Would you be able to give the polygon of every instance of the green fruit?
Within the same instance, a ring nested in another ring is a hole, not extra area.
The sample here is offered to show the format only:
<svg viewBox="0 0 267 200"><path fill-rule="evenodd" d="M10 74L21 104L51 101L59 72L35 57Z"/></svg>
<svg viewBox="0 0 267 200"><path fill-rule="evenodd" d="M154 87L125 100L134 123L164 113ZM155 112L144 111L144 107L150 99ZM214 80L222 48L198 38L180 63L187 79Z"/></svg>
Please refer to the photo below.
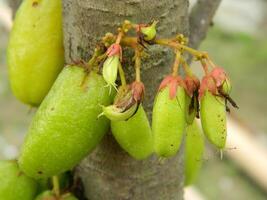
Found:
<svg viewBox="0 0 267 200"><path fill-rule="evenodd" d="M54 196L52 191L48 190L49 191L45 191L37 196L35 199L36 200L56 200L56 197Z"/></svg>
<svg viewBox="0 0 267 200"><path fill-rule="evenodd" d="M19 170L18 165L16 161L0 161L0 199L5 200L32 200L34 197L36 193L37 189L37 183L32 179L26 176Z"/></svg>
<svg viewBox="0 0 267 200"><path fill-rule="evenodd" d="M16 15L8 46L8 62L10 83L14 94L20 101L33 106L38 106L46 95L51 87L58 74L64 65L64 53L63 42L62 25L61 2L60 0L24 0L21 5Z"/></svg>
<svg viewBox="0 0 267 200"><path fill-rule="evenodd" d="M62 200L78 200L78 198L77 198L73 195L70 193L66 193L68 194L64 194L62 197Z"/></svg>
<svg viewBox="0 0 267 200"><path fill-rule="evenodd" d="M226 126L226 116L225 103L224 98L211 94L209 91L206 91L203 97L201 97L200 106L200 110L201 122L203 129L203 130L209 141L217 147L217 148L222 149L225 147L227 133Z"/></svg>
<svg viewBox="0 0 267 200"><path fill-rule="evenodd" d="M172 156L176 154L180 146L186 122L185 121L185 91L182 87L178 87L178 90L175 98L170 100L169 93L169 86L159 91L159 92L156 98L153 109L152 120L152 129L154 137L154 141L155 151L158 156L164 157L168 157Z"/></svg>
<svg viewBox="0 0 267 200"><path fill-rule="evenodd" d="M56 197L53 193L53 192L49 190L47 191L46 191L42 193L35 198L35 200L78 200L77 198L70 193L65 194L58 198L56 198Z"/></svg>
<svg viewBox="0 0 267 200"><path fill-rule="evenodd" d="M138 160L147 158L148 156L152 154L153 150L153 139L151 129L145 112L141 104L139 107L135 115L134 115L129 119L125 121L111 121L111 125L112 133L117 141L123 149L129 153L133 158L138 159Z"/></svg>
<svg viewBox="0 0 267 200"><path fill-rule="evenodd" d="M102 110L100 105L109 105L112 100L109 94L108 89L104 87L105 83L102 76L92 71L88 75L83 68L75 66L69 66L64 68L49 93L40 106L31 124L20 155L19 162L21 168L28 176L36 178L44 178L59 174L72 168L80 162L87 154L91 152L100 141L103 136L109 129L109 122L105 117L97 118Z"/></svg>
<svg viewBox="0 0 267 200"><path fill-rule="evenodd" d="M195 180L197 176L202 165L203 156L204 148L204 139L200 129L195 119L192 124L188 125L187 126L186 130L185 147L185 184L186 186L192 184Z"/></svg>

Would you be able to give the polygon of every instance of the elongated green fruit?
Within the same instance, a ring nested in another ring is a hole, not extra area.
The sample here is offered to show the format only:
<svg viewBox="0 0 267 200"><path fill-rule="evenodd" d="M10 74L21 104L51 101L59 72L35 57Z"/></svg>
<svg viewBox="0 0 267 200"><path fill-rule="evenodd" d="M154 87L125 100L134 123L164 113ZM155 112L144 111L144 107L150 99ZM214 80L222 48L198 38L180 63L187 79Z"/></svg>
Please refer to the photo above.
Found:
<svg viewBox="0 0 267 200"><path fill-rule="evenodd" d="M186 186L192 184L195 180L197 176L202 165L203 156L204 148L204 139L200 129L195 119L192 124L188 125L187 125L186 129L185 146L185 184Z"/></svg>
<svg viewBox="0 0 267 200"><path fill-rule="evenodd" d="M116 107L116 105L112 105L105 107L103 105L103 115L104 115L109 119L112 121L121 121L129 119L136 111L138 105L135 102L135 104L128 109L129 110L124 111L120 108Z"/></svg>
<svg viewBox="0 0 267 200"><path fill-rule="evenodd" d="M180 146L182 139L183 134L185 127L185 92L182 87L178 87L177 95L174 99L170 99L169 94L169 86L159 91L159 92L156 98L153 109L152 122L152 129L154 137L154 145L155 151L158 156L164 157L168 157L172 156L176 154Z"/></svg>
<svg viewBox="0 0 267 200"><path fill-rule="evenodd" d="M112 101L109 94L108 89L104 87L105 83L102 77L93 71L88 74L86 74L83 68L75 66L67 66L61 73L49 93L40 106L33 120L29 129L28 134L23 145L19 161L21 169L28 175L35 178L43 178L58 174L73 168L77 164L99 143L104 134L108 131L109 126L109 122L105 117L97 118L103 109L98 105L109 105Z"/></svg>
<svg viewBox="0 0 267 200"><path fill-rule="evenodd" d="M123 149L129 153L133 158L138 159L138 160L147 158L148 156L152 154L153 150L153 139L151 129L145 112L141 104L139 107L135 115L134 115L129 119L125 121L111 121L111 125L112 133L117 141Z"/></svg>
<svg viewBox="0 0 267 200"><path fill-rule="evenodd" d="M0 199L3 200L30 200L34 199L34 197L37 191L37 185L36 181L28 177L23 173L20 170L16 161L0 161Z"/></svg>
<svg viewBox="0 0 267 200"><path fill-rule="evenodd" d="M10 82L14 94L20 101L33 106L38 106L46 95L51 87L58 74L61 70L64 64L64 57L63 40L62 27L61 4L61 0L24 0L21 5L16 15L8 46L8 61Z"/></svg>
<svg viewBox="0 0 267 200"><path fill-rule="evenodd" d="M217 148L222 149L225 147L226 138L227 134L226 125L226 119L225 102L223 98L216 96L212 94L208 91L206 91L203 97L201 97L200 105L200 109L201 123L205 134L210 142L216 146Z"/></svg>

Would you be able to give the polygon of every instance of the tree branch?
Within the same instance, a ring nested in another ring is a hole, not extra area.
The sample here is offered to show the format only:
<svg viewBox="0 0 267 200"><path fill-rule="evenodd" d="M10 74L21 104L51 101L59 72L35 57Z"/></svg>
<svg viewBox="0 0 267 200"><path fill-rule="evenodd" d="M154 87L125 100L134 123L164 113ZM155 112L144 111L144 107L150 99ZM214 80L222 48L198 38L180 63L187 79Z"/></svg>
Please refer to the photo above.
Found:
<svg viewBox="0 0 267 200"><path fill-rule="evenodd" d="M197 48L202 40L205 38L210 25L212 24L212 20L215 13L221 1L222 0L198 0L197 2L192 9L192 10L189 17L190 33L190 46Z"/></svg>
<svg viewBox="0 0 267 200"><path fill-rule="evenodd" d="M12 10L12 12L13 18L15 14L17 9L18 9L19 6L21 2L21 0L9 0L8 3Z"/></svg>

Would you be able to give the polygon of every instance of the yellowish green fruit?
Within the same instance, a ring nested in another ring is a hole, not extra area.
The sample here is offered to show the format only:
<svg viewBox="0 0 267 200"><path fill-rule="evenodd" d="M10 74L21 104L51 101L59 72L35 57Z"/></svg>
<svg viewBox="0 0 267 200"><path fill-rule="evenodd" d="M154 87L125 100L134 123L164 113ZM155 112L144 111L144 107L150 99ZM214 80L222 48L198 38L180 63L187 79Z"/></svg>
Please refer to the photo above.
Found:
<svg viewBox="0 0 267 200"><path fill-rule="evenodd" d="M205 96L201 97L200 104L200 110L201 122L203 130L206 136L210 142L220 149L223 149L225 146L227 134L226 119L226 115L225 102L224 98L217 96L213 95L212 93L207 90L204 95Z"/></svg>
<svg viewBox="0 0 267 200"><path fill-rule="evenodd" d="M188 125L187 125L186 129L185 146L185 186L187 186L193 183L197 177L198 174L202 165L203 155L204 149L205 147L204 142L204 138L200 129L195 119L192 124Z"/></svg>
<svg viewBox="0 0 267 200"><path fill-rule="evenodd" d="M15 96L21 101L32 106L38 106L47 94L58 74L61 70L64 64L64 51L63 44L62 23L61 0L24 0L21 5L16 14L12 30L9 41L7 53L8 57L9 77L12 90Z"/></svg>
<svg viewBox="0 0 267 200"><path fill-rule="evenodd" d="M28 176L36 178L44 178L59 174L71 169L81 161L87 154L91 152L100 141L103 136L109 129L109 120L104 117L98 118L102 110L99 105L109 105L112 101L102 76L92 70L88 75L82 67L74 66L68 66L63 69L49 93L44 100L38 110L31 124L27 135L23 145L19 159L19 163L20 167Z"/></svg>
<svg viewBox="0 0 267 200"><path fill-rule="evenodd" d="M35 199L36 200L78 200L73 194L69 193L64 194L59 197L56 197L53 193L53 192L49 190L47 191L46 191L38 195Z"/></svg>
<svg viewBox="0 0 267 200"><path fill-rule="evenodd" d="M46 191L45 191L38 195L35 199L36 200L56 200L56 198L53 193L52 191L48 190Z"/></svg>
<svg viewBox="0 0 267 200"><path fill-rule="evenodd" d="M111 125L112 133L117 141L124 150L130 154L133 158L138 159L138 160L147 158L148 156L152 154L153 150L153 139L151 130L148 119L142 105L139 105L139 107L135 115L134 115L129 119L125 121L111 121Z"/></svg>
<svg viewBox="0 0 267 200"><path fill-rule="evenodd" d="M30 200L34 199L35 196L37 191L37 182L34 180L28 177L21 171L20 170L16 161L0 161L0 199L3 200Z"/></svg>
<svg viewBox="0 0 267 200"><path fill-rule="evenodd" d="M159 92L156 98L153 109L152 122L152 128L154 139L154 146L156 154L161 157L169 157L175 155L179 149L181 143L186 122L185 119L185 91L182 87L178 87L177 93L175 98L170 99L169 92L169 86L159 91Z"/></svg>

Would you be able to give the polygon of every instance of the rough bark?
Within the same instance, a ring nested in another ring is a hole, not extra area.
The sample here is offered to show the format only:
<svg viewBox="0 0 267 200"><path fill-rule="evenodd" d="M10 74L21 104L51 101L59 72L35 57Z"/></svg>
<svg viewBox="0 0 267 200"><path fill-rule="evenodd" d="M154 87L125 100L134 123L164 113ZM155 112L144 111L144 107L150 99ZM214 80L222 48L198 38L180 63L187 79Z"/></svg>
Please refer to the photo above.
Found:
<svg viewBox="0 0 267 200"><path fill-rule="evenodd" d="M149 159L142 161L137 161L128 156L118 145L110 133L108 134L94 152L89 155L77 168L77 174L81 177L84 184L86 195L90 200L119 200L134 199L143 200L147 199L162 200L183 199L183 161L182 150L174 157L161 162L154 155ZM158 35L162 37L168 37L173 36L177 33L183 33L189 37L189 27L188 0L119 0L115 1L105 0L63 0L64 30L64 38L66 61L68 64L73 59L88 59L98 40L107 32L115 32L117 27L126 19L139 23L156 19L160 20L158 31ZM150 114L152 109L153 101L157 88L163 76L169 73L173 55L169 49L155 46L149 48L150 58L142 63L142 78L146 86L146 95L144 103L146 111ZM132 79L134 74L133 67L130 61L123 65L129 74L128 79Z"/></svg>
<svg viewBox="0 0 267 200"><path fill-rule="evenodd" d="M182 199L183 193L182 189L183 185L183 163L181 154L162 163L154 156L149 159L142 161L137 161L128 156L117 144L111 135L107 135L97 149L82 162L77 172L82 179L86 190L86 195L90 200L147 199ZM130 0L120 1L98 0L64 0L64 24L66 59L69 63L71 58L76 59L80 58L87 59L100 37L108 31L112 32L116 31L117 26L126 19L139 23L142 22L147 22L151 19L159 19L160 22L158 30L161 37L168 37L172 36L176 33L183 33L187 36L189 27L188 18L188 4L187 0L168 0L155 2L154 0ZM156 90L160 81L165 74L169 73L169 67L172 61L172 53L169 49L165 49L157 47L152 47L149 51L151 56L149 60L145 61L142 66L142 75L146 88L146 98L144 103L147 112L151 112L153 100ZM133 74L132 66L123 66L128 68L130 73Z"/></svg>

